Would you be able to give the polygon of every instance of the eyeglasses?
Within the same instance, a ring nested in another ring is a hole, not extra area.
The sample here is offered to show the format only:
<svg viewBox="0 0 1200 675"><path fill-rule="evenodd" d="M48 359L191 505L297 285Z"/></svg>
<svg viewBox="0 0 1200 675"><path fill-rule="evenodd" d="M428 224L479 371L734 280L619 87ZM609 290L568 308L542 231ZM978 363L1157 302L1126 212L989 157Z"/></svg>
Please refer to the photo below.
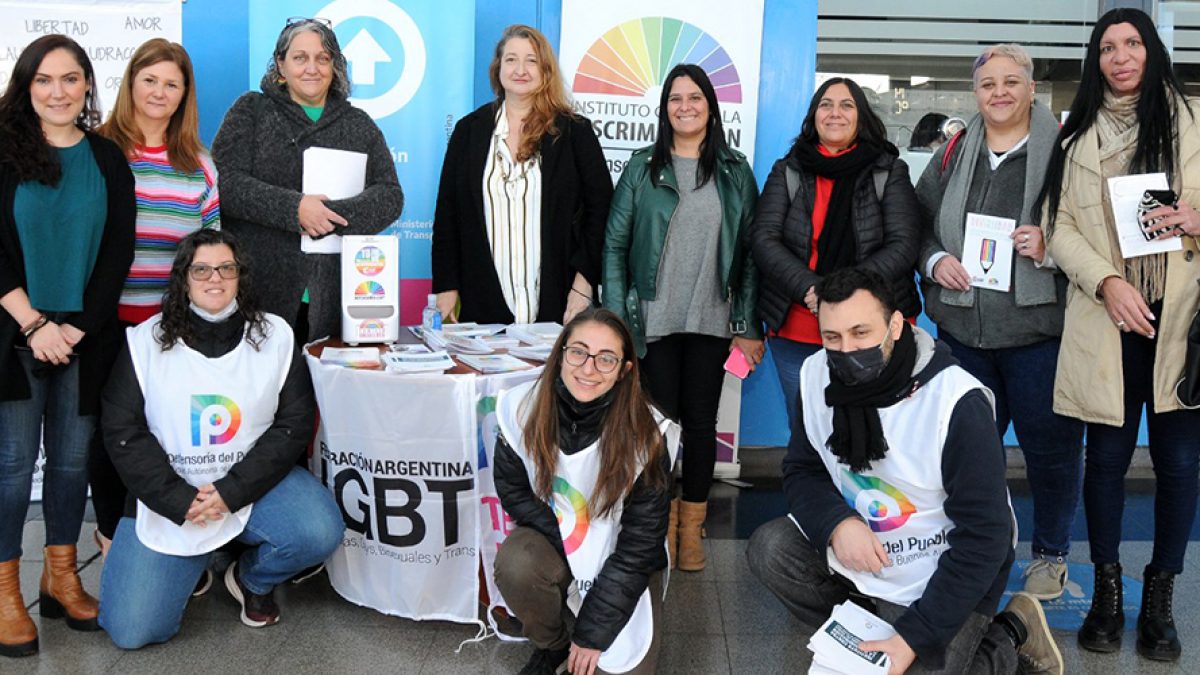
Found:
<svg viewBox="0 0 1200 675"><path fill-rule="evenodd" d="M293 16L288 18L285 24L285 28L289 28L299 24L310 23L317 23L332 28L332 21L326 18L318 17Z"/></svg>
<svg viewBox="0 0 1200 675"><path fill-rule="evenodd" d="M192 280L199 281L205 281L210 280L214 271L218 273L221 279L230 280L239 278L240 272L240 265L233 263L227 263L215 267L207 264L198 263L188 266L189 274Z"/></svg>
<svg viewBox="0 0 1200 675"><path fill-rule="evenodd" d="M622 362L621 358L610 352L601 352L597 354L591 354L582 348L571 346L563 348L565 361L570 365L577 367L583 367L589 358L593 360L596 370L601 373L609 373L616 369Z"/></svg>

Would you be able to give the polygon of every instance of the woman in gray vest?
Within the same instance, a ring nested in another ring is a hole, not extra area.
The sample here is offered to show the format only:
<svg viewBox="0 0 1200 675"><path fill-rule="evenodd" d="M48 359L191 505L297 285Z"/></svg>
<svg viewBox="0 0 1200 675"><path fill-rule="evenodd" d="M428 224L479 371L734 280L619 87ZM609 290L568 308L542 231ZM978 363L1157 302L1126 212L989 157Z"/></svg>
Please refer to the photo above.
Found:
<svg viewBox="0 0 1200 675"><path fill-rule="evenodd" d="M936 152L918 183L917 192L923 214L923 243L918 261L927 313L939 326L939 338L948 344L963 366L996 394L996 428L1003 437L1011 420L1024 455L1034 504L1033 561L1025 570L1025 590L1041 600L1060 597L1066 581L1070 531L1081 491L1082 423L1052 412L1053 386L1063 322L1066 280L1047 255L1041 230L1032 223L1031 208L1040 191L1058 127L1049 109L1033 100L1032 60L1018 44L1003 44L986 48L973 65L973 83L979 111L964 130ZM963 262L969 256L981 256L979 266L993 272L997 248L1012 246L1010 285L1005 291L975 287ZM964 250L965 231L974 214L1010 220L1015 226L1011 237Z"/></svg>

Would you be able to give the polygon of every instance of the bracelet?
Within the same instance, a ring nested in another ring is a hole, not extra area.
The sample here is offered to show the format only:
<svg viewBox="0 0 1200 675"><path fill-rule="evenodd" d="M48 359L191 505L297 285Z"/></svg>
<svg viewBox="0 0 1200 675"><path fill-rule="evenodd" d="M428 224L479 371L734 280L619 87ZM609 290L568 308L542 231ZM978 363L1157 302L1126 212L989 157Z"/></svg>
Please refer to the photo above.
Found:
<svg viewBox="0 0 1200 675"><path fill-rule="evenodd" d="M590 294L586 294L580 291L579 291L572 286L570 290L586 298L590 301L592 300L592 296Z"/></svg>
<svg viewBox="0 0 1200 675"><path fill-rule="evenodd" d="M21 328L21 333L27 341L36 331L45 326L48 322L48 318L43 314L39 314L38 318L29 324Z"/></svg>

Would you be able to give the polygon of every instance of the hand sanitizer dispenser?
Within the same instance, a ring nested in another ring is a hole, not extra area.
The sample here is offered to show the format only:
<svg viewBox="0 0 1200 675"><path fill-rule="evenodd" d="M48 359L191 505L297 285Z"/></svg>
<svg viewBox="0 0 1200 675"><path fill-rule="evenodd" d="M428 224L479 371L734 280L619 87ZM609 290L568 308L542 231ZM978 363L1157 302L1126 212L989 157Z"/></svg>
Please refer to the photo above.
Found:
<svg viewBox="0 0 1200 675"><path fill-rule="evenodd" d="M380 235L368 236L347 235L342 237L341 271L342 289L342 340L349 344L395 342L399 333L399 246L397 237Z"/></svg>

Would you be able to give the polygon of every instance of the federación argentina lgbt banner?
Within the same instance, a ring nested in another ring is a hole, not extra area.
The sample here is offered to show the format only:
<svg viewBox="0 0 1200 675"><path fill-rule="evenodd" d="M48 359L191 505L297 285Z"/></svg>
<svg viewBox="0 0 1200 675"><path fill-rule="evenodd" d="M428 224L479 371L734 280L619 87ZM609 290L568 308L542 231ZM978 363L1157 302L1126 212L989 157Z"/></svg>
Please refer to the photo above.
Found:
<svg viewBox="0 0 1200 675"><path fill-rule="evenodd" d="M300 16L329 19L347 59L352 87L351 102L371 115L386 137L406 199L403 214L384 234L398 235L400 247L399 281L402 324L417 324L431 284L430 254L432 225L441 164L454 122L472 109L475 0L396 0L254 0L249 9L250 51L248 88L257 91L279 33L289 17Z"/></svg>
<svg viewBox="0 0 1200 675"><path fill-rule="evenodd" d="M708 73L716 92L729 145L745 154L753 164L764 0L748 0L736 4L737 20L731 20L732 5L724 0L673 0L647 3L643 0L563 0L560 63L577 112L591 118L615 183L631 152L654 142L657 130L658 107L662 84L671 68L678 63L697 63Z"/></svg>

